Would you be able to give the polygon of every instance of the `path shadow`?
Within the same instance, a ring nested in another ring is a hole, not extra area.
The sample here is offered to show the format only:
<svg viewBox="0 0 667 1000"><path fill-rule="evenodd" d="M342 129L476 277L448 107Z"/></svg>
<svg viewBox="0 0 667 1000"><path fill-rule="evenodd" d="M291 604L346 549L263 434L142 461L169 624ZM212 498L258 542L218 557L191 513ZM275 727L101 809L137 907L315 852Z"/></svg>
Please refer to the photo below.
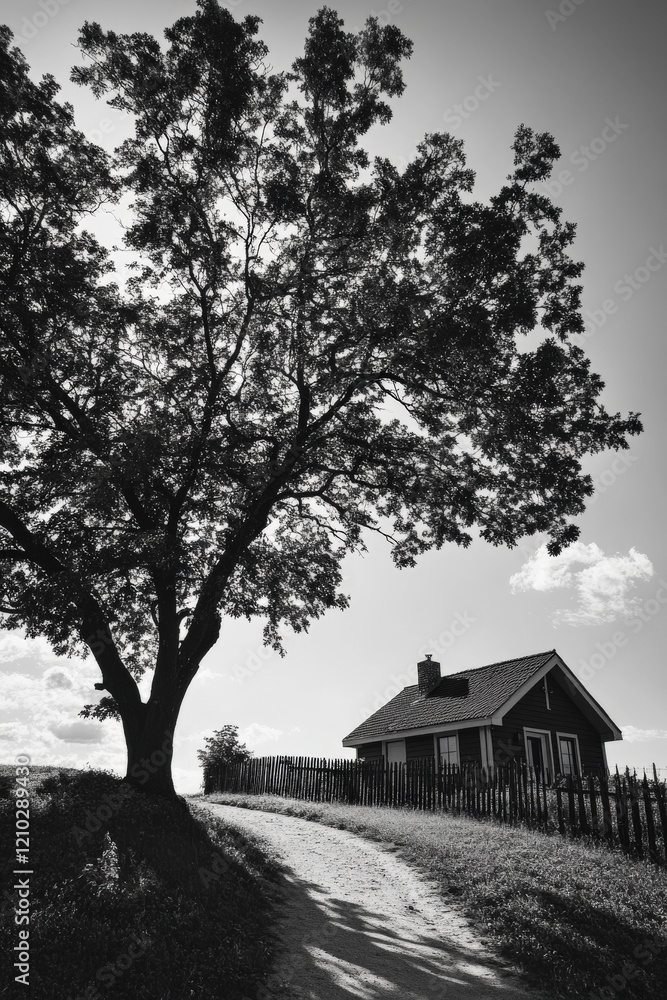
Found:
<svg viewBox="0 0 667 1000"><path fill-rule="evenodd" d="M273 974L257 994L258 1000L436 1000L545 1000L545 995L522 984L499 963L455 940L458 923L450 936L431 919L428 905L423 910L406 899L398 913L385 914L374 908L372 890L365 905L345 899L342 885L325 886L301 878L285 863L278 859L278 885L283 899L277 909L280 940L290 942L289 950L279 954ZM265 838L259 830L255 834L260 841ZM349 880L355 879L355 871L350 869Z"/></svg>
<svg viewBox="0 0 667 1000"><path fill-rule="evenodd" d="M435 927L427 931L417 929L413 913L406 902L404 916L384 916L367 907L340 898L318 885L299 878L286 867L281 878L285 899L282 908L280 930L292 943L292 953L281 956L265 993L260 992L259 997L319 1000L443 1000L502 998L507 1000L535 998L540 994L517 986L498 966L490 965L477 953L442 938Z"/></svg>

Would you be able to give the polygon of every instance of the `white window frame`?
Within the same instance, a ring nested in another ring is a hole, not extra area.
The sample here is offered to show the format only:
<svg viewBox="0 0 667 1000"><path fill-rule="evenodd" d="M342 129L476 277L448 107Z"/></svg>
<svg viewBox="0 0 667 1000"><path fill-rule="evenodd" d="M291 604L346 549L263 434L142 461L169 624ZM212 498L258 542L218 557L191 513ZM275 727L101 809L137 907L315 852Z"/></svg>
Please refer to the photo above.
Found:
<svg viewBox="0 0 667 1000"><path fill-rule="evenodd" d="M480 726L479 730L482 768L486 769L487 773L490 773L494 765L492 738L491 730L491 726Z"/></svg>
<svg viewBox="0 0 667 1000"><path fill-rule="evenodd" d="M609 768L606 751L606 746L604 740L601 740L601 746L605 772L605 777L608 777L609 773Z"/></svg>
<svg viewBox="0 0 667 1000"><path fill-rule="evenodd" d="M441 759L440 744L440 740L443 738L454 738L456 742L456 750L457 762L455 766L460 768L461 764L460 747L459 735L457 730L451 730L453 731L439 733L435 738L436 744L436 758L438 765L438 771L442 771L443 767Z"/></svg>
<svg viewBox="0 0 667 1000"><path fill-rule="evenodd" d="M561 732L556 732L556 740L558 752L560 772L561 774L565 774L563 767L563 761L561 753L560 739L565 738L570 739L574 742L577 767L577 776L582 776L583 772L582 772L580 752L578 738L576 734Z"/></svg>
<svg viewBox="0 0 667 1000"><path fill-rule="evenodd" d="M528 737L536 736L545 737L545 741L548 749L546 764L552 781L555 776L555 772L551 734L550 730L541 730L536 728L523 726L524 740L524 745L527 765L533 766L529 749Z"/></svg>

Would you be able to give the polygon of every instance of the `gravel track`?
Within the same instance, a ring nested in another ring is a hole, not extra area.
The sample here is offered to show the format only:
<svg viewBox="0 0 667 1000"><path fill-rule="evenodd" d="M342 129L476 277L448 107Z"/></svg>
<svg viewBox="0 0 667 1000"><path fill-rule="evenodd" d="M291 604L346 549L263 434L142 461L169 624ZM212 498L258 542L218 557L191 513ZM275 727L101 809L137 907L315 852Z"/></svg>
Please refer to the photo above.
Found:
<svg viewBox="0 0 667 1000"><path fill-rule="evenodd" d="M487 951L461 914L446 905L435 887L398 856L396 845L383 845L351 833L290 816L198 801L226 823L261 840L268 853L278 860L284 873L280 883L284 898L277 931L283 945L274 975L257 996L262 1000L463 1000L544 1000L544 995L525 986L518 977Z"/></svg>

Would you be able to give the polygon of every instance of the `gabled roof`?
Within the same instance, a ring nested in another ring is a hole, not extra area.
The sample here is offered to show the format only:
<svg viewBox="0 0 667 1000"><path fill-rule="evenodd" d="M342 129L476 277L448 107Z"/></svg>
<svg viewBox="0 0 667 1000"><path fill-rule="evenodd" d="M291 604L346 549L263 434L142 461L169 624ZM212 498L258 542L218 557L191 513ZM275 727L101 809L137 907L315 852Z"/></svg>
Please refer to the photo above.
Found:
<svg viewBox="0 0 667 1000"><path fill-rule="evenodd" d="M556 655L555 649L540 653L500 662L444 676L436 687L425 696L419 693L418 684L408 686L361 724L343 740L343 745L352 746L384 737L389 733L415 729L419 730L477 719L489 719L496 713L539 671Z"/></svg>

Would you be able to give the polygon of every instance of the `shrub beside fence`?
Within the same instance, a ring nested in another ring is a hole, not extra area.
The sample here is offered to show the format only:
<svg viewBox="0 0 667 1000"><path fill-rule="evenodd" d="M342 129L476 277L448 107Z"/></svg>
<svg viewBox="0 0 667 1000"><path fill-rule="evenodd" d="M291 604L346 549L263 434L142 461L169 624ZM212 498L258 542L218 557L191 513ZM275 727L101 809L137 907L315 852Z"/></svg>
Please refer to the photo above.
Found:
<svg viewBox="0 0 667 1000"><path fill-rule="evenodd" d="M561 777L547 784L534 769L515 761L489 770L471 764L437 771L433 758L385 765L382 761L333 760L299 757L264 757L229 766L205 769L204 792L239 792L249 794L271 794L316 802L379 805L448 812L525 826L572 837L587 837L639 857L647 857L659 864L667 864L667 785L659 780L654 764L652 778L628 773L609 776Z"/></svg>

